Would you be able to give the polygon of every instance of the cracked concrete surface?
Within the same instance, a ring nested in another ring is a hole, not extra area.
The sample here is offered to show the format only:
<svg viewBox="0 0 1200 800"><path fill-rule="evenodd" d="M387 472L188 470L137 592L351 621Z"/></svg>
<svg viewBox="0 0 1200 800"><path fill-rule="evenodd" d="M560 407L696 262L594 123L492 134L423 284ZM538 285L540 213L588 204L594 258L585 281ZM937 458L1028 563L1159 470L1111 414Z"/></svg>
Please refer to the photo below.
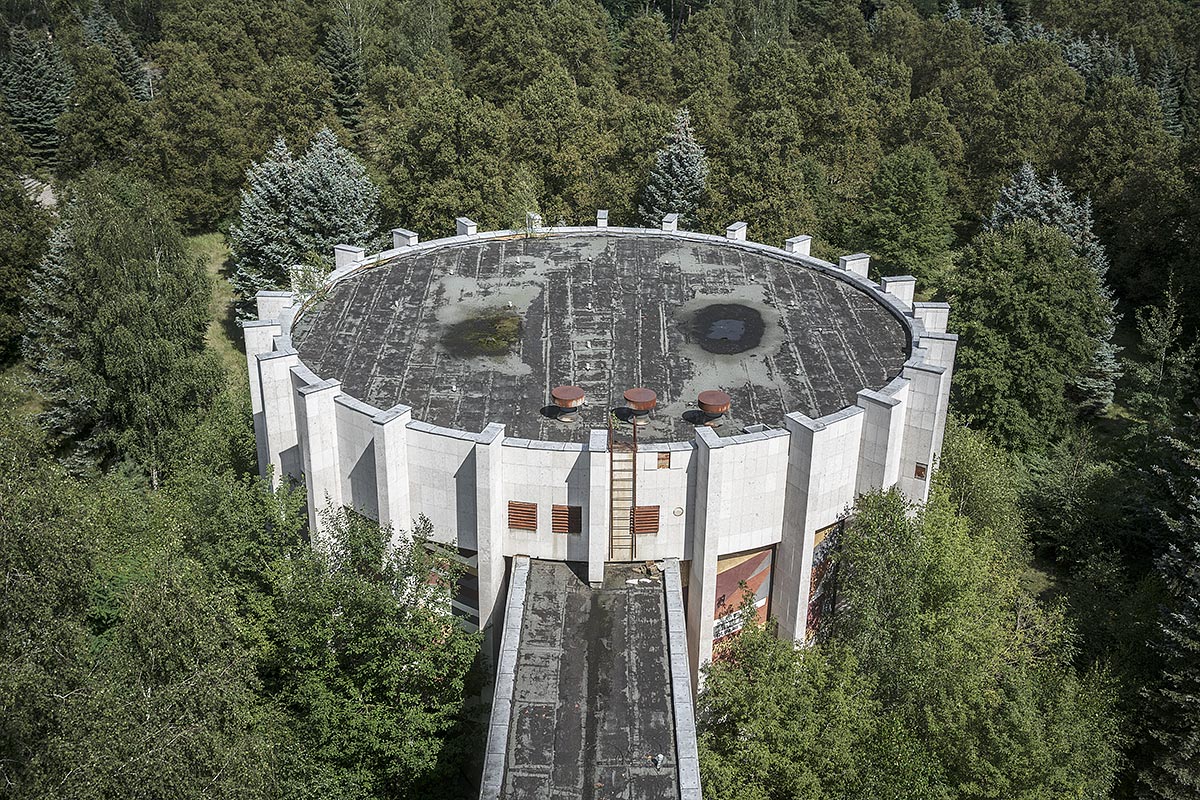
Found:
<svg viewBox="0 0 1200 800"><path fill-rule="evenodd" d="M298 320L292 336L302 359L319 377L341 379L343 391L383 409L400 402L412 406L415 419L475 432L490 422L504 423L509 437L582 442L588 429L605 427L608 409L620 405L624 389L642 385L658 392L659 406L650 425L639 434L646 440L691 440L694 428L682 415L694 408L698 392L708 389L723 389L734 399L726 422L717 432L728 436L755 422L777 427L791 410L818 417L853 403L858 389L882 387L900 371L908 351L907 335L899 322L869 295L831 276L761 252L655 234L602 232L481 240L403 255L341 281ZM523 316L520 342L507 356L466 358L451 355L441 340L448 327L473 315L509 309ZM694 316L710 304L746 304L760 313L766 326L759 345L730 356L707 352L696 339ZM556 422L541 413L557 384L576 384L587 391L587 403L573 423Z"/></svg>

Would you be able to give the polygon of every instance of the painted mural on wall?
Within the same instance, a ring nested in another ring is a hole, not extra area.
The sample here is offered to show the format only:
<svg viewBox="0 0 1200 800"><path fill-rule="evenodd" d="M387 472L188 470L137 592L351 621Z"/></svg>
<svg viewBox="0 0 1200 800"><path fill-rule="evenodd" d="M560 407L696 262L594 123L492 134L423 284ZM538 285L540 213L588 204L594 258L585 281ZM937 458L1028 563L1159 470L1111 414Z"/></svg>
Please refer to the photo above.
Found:
<svg viewBox="0 0 1200 800"><path fill-rule="evenodd" d="M757 619L764 623L768 618L774 550L773 546L720 558L717 563L716 596L714 620L714 643L738 631L744 625L740 611L744 594L747 590L753 595Z"/></svg>
<svg viewBox="0 0 1200 800"><path fill-rule="evenodd" d="M815 532L807 622L807 637L811 640L819 630L823 621L832 613L836 600L836 572L832 558L844 522L839 522Z"/></svg>

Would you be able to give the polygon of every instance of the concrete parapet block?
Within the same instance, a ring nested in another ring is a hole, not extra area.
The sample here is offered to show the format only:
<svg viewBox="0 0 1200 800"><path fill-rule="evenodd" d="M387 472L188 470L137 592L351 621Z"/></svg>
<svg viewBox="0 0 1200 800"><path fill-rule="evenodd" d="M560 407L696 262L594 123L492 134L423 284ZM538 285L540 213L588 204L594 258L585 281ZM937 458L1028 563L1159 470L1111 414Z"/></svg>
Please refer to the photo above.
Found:
<svg viewBox="0 0 1200 800"><path fill-rule="evenodd" d="M336 380L324 380L299 386L296 390L297 400L297 431L307 492L310 534L315 539L323 536L321 513L328 504L338 510L343 504L335 399L341 390L341 382ZM306 369L299 365L292 368L293 375L300 374L301 380L307 380Z"/></svg>
<svg viewBox="0 0 1200 800"><path fill-rule="evenodd" d="M905 417L904 401L907 393L897 396L870 390L863 390L857 393L857 405L863 409L864 416L857 471L856 494L893 487L898 480L902 451Z"/></svg>
<svg viewBox="0 0 1200 800"><path fill-rule="evenodd" d="M356 263L363 260L365 256L365 250L360 247L356 247L346 244L339 244L334 247L335 269L339 269Z"/></svg>
<svg viewBox="0 0 1200 800"><path fill-rule="evenodd" d="M803 256L810 256L812 237L807 235L799 235L790 238L785 241L785 250L790 253Z"/></svg>
<svg viewBox="0 0 1200 800"><path fill-rule="evenodd" d="M416 232L402 228L393 228L391 232L393 247L395 249L416 246L419 242L419 236Z"/></svg>
<svg viewBox="0 0 1200 800"><path fill-rule="evenodd" d="M747 237L748 227L747 223L741 221L730 224L726 229L726 239L733 241L746 241Z"/></svg>
<svg viewBox="0 0 1200 800"><path fill-rule="evenodd" d="M678 230L679 213L671 213L664 216L661 223L661 230L667 232L674 232Z"/></svg>
<svg viewBox="0 0 1200 800"><path fill-rule="evenodd" d="M267 477L270 470L272 489L278 488L285 476L294 479L301 478L301 466L298 449L296 410L291 373L291 369L299 363L299 355L291 348L261 353L254 356L256 367L252 380L258 380L263 407L265 458L259 458L260 475Z"/></svg>
<svg viewBox="0 0 1200 800"><path fill-rule="evenodd" d="M515 679L530 565L530 558L519 555L512 558L512 572L505 608L505 624L500 642L495 685L485 755L485 761L481 782L480 800L499 800L503 787L509 731L511 725L514 699Z"/></svg>
<svg viewBox="0 0 1200 800"><path fill-rule="evenodd" d="M926 332L937 333L943 333L947 331L948 321L950 308L948 303L940 302L913 302L913 314L922 324Z"/></svg>
<svg viewBox="0 0 1200 800"><path fill-rule="evenodd" d="M682 595L679 559L670 558L665 560L663 567L668 651L676 745L676 757L679 786L679 797L683 800L701 800L701 789L699 773L698 750L690 672L688 666L687 630Z"/></svg>
<svg viewBox="0 0 1200 800"><path fill-rule="evenodd" d="M601 228L608 228L609 213L607 209L598 209L596 213L596 227Z"/></svg>
<svg viewBox="0 0 1200 800"><path fill-rule="evenodd" d="M294 297L291 291L265 291L259 291L255 296L257 313L259 321L280 321L284 308L292 305Z"/></svg>
<svg viewBox="0 0 1200 800"><path fill-rule="evenodd" d="M916 279L912 276L902 276L882 277L881 284L884 292L888 293L900 300L907 305L911 306L914 296Z"/></svg>
<svg viewBox="0 0 1200 800"><path fill-rule="evenodd" d="M870 259L869 254L861 253L839 257L839 268L858 275L864 278L868 278L868 271Z"/></svg>
<svg viewBox="0 0 1200 800"><path fill-rule="evenodd" d="M477 224L472 220L466 217L458 217L456 220L456 231L458 236L472 236L477 235Z"/></svg>

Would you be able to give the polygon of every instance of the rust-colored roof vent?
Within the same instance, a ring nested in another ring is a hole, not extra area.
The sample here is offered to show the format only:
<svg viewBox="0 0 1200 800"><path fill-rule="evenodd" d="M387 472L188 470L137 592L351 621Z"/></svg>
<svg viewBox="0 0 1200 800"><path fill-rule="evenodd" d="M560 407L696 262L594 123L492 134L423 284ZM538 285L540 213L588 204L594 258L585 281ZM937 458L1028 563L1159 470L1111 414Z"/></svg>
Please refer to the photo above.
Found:
<svg viewBox="0 0 1200 800"><path fill-rule="evenodd" d="M714 426L721 424L717 421L728 411L731 405L731 398L727 393L717 390L702 391L698 396L698 406L704 417L703 425Z"/></svg>
<svg viewBox="0 0 1200 800"><path fill-rule="evenodd" d="M585 393L583 389L577 386L569 385L560 385L551 390L551 397L554 405L558 407L557 420L564 422L574 421L577 409L585 403Z"/></svg>
<svg viewBox="0 0 1200 800"><path fill-rule="evenodd" d="M626 390L623 395L628 407L633 413L633 423L637 425L644 425L648 423L649 413L656 407L657 401L656 393L650 389L638 387Z"/></svg>

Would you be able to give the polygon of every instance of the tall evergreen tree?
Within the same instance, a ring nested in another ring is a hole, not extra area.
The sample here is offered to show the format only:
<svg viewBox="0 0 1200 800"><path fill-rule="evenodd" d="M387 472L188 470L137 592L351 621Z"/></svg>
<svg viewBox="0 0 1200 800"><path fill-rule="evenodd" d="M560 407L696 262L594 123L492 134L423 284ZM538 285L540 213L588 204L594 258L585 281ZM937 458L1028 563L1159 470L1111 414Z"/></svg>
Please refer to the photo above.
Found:
<svg viewBox="0 0 1200 800"><path fill-rule="evenodd" d="M0 365L6 364L17 355L23 328L20 317L32 265L40 260L44 252L50 228L50 215L30 198L22 179L32 168L24 143L12 128L0 116L0 213Z"/></svg>
<svg viewBox="0 0 1200 800"><path fill-rule="evenodd" d="M91 7L82 24L84 39L88 44L101 46L108 50L112 56L118 71L133 97L139 101L145 102L151 99L151 86L146 66L129 38L109 11L97 0L93 0Z"/></svg>
<svg viewBox="0 0 1200 800"><path fill-rule="evenodd" d="M325 43L320 53L320 61L329 73L333 89L333 103L338 117L350 132L359 131L364 103L363 97L365 80L363 60L364 34L365 23L363 19L361 4L355 0L346 0L340 9L338 17L328 30Z"/></svg>
<svg viewBox="0 0 1200 800"><path fill-rule="evenodd" d="M679 213L681 223L693 222L697 211L703 201L708 174L708 163L704 149L696 140L687 107L677 111L665 146L657 153L639 207L639 213L645 225L656 226L667 213Z"/></svg>
<svg viewBox="0 0 1200 800"><path fill-rule="evenodd" d="M1168 591L1168 600L1160 613L1159 630L1153 646L1162 660L1161 679L1144 693L1150 704L1149 737L1154 760L1139 774L1145 796L1159 800L1189 800L1200 795L1200 449L1200 420L1193 419L1189 442L1180 442L1188 455L1185 462L1186 472L1175 481L1175 503L1181 512L1165 520L1173 542L1158 560L1158 572Z"/></svg>
<svg viewBox="0 0 1200 800"><path fill-rule="evenodd" d="M1121 374L1118 349L1113 340L1117 321L1116 302L1112 289L1107 280L1109 265L1106 249L1094 232L1090 200L1076 201L1056 175L1043 182L1029 163L1025 163L1002 190L993 210L989 228L999 230L1025 219L1058 229L1069 237L1076 255L1083 259L1095 274L1106 311L1103 326L1092 334L1094 352L1088 369L1075 379L1074 388L1080 407L1088 412L1101 412L1111 404L1116 382Z"/></svg>
<svg viewBox="0 0 1200 800"><path fill-rule="evenodd" d="M1169 286L1162 305L1146 306L1136 309L1135 318L1138 335L1137 356L1125 361L1129 394L1129 406L1154 430L1163 430L1178 412L1180 404L1196 385L1200 343L1187 341L1184 335L1184 321L1178 294L1173 286Z"/></svg>
<svg viewBox="0 0 1200 800"><path fill-rule="evenodd" d="M975 8L971 13L970 22L982 31L986 43L990 45L1010 44L1013 40L1013 34L1006 21L1003 9L998 0L989 0Z"/></svg>
<svg viewBox="0 0 1200 800"><path fill-rule="evenodd" d="M205 348L205 334L209 318L210 282L202 264L187 257L183 240L164 205L148 184L111 173L90 170L72 188L72 196L51 239L49 252L31 277L31 291L25 310L25 354L47 408L39 419L77 470L123 458L145 469L154 482L172 459L172 440L191 415L208 405L220 382L219 366Z"/></svg>
<svg viewBox="0 0 1200 800"><path fill-rule="evenodd" d="M1164 51L1160 65L1154 76L1154 86L1158 96L1163 118L1163 127L1173 136L1182 137L1184 130L1181 102L1182 98L1182 82L1178 57L1172 49Z"/></svg>
<svg viewBox="0 0 1200 800"><path fill-rule="evenodd" d="M629 21L623 34L619 60L618 75L623 91L633 96L652 101L667 102L675 92L671 66L672 60L672 48L666 23L660 14L642 14Z"/></svg>
<svg viewBox="0 0 1200 800"><path fill-rule="evenodd" d="M22 27L9 28L9 55L0 68L0 94L14 127L24 140L37 164L47 166L54 164L58 146L58 119L67 108L72 86L72 75L54 39L43 31L28 31Z"/></svg>
<svg viewBox="0 0 1200 800"><path fill-rule="evenodd" d="M105 48L95 46L84 49L77 61L76 77L71 106L59 119L60 140L58 162L60 176L74 177L93 166L101 165L113 168L140 166L140 157L144 151L144 134L146 126L146 114L143 106L135 100L118 74L112 57Z"/></svg>
<svg viewBox="0 0 1200 800"><path fill-rule="evenodd" d="M247 306L259 290L283 288L289 284L291 268L303 260L315 260L332 267L332 247L340 243L367 244L378 228L379 190L369 178L362 163L338 142L336 136L327 128L319 131L300 158L294 158L281 138L262 161L253 165L247 175L248 186L242 193L240 214L229 235L236 269L232 280L238 293Z"/></svg>

